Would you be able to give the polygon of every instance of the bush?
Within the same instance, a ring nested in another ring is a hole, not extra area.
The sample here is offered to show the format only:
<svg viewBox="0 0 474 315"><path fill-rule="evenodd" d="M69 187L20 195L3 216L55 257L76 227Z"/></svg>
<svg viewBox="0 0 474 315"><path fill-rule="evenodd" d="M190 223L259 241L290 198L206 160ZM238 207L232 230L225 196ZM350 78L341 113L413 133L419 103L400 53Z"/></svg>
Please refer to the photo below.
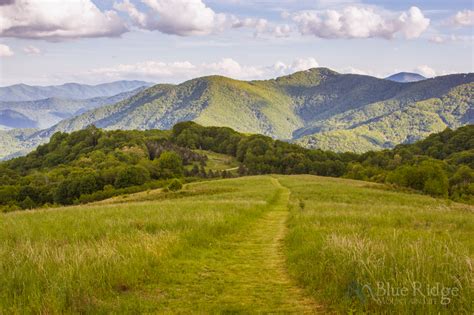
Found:
<svg viewBox="0 0 474 315"><path fill-rule="evenodd" d="M448 196L449 182L445 169L440 161L430 160L426 160L417 165L409 166L402 166L389 173L386 179L387 182L395 184L399 186L411 188L433 196L439 196L446 197Z"/></svg>
<svg viewBox="0 0 474 315"><path fill-rule="evenodd" d="M169 184L167 188L171 191L173 191L173 192L181 190L183 186L181 182L177 179L173 179L170 184Z"/></svg>

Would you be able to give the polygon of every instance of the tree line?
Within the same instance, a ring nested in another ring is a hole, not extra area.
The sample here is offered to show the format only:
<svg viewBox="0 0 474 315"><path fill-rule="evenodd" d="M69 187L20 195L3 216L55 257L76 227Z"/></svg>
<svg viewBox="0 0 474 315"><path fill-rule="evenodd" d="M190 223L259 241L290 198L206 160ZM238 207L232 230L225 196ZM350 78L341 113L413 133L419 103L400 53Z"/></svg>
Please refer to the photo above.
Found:
<svg viewBox="0 0 474 315"><path fill-rule="evenodd" d="M279 174L309 174L357 179L385 183L463 202L474 203L474 126L465 126L454 131L449 129L412 144L400 145L393 149L362 154L332 152L306 149L300 146L261 135L246 135L225 127L204 127L192 122L177 123L170 131L153 130L141 131L105 131L92 126L80 131L69 134L59 132L53 135L48 143L40 146L34 151L23 157L0 163L0 210L7 211L45 206L74 204L107 198L115 195L168 186L174 189L182 182L205 178L213 178L234 176L232 172L212 170L207 167L207 156L196 152L196 148L232 156L239 162L238 175Z"/></svg>

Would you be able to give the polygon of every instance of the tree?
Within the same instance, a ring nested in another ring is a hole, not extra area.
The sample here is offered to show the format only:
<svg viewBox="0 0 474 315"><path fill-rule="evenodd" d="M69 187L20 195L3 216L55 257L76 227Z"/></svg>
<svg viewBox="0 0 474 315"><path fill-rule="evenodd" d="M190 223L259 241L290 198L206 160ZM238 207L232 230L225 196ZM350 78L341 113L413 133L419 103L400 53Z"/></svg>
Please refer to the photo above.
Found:
<svg viewBox="0 0 474 315"><path fill-rule="evenodd" d="M184 172L183 164L182 160L180 156L174 152L170 151L166 151L161 154L156 163L157 163L160 175L160 177L165 178L179 177L183 176L183 170Z"/></svg>
<svg viewBox="0 0 474 315"><path fill-rule="evenodd" d="M21 203L20 205L22 209L33 209L35 207L35 203L34 202L30 197L26 197Z"/></svg>
<svg viewBox="0 0 474 315"><path fill-rule="evenodd" d="M121 170L118 174L114 184L115 188L123 188L137 185L141 185L150 180L150 175L148 171L144 167L138 166L131 166Z"/></svg>

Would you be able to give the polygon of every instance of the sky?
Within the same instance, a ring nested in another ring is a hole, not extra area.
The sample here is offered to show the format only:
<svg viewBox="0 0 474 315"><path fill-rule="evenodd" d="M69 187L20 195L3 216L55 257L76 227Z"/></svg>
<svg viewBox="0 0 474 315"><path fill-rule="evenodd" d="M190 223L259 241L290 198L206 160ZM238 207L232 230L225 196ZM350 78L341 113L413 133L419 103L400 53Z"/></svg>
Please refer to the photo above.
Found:
<svg viewBox="0 0 474 315"><path fill-rule="evenodd" d="M157 83L177 83L200 76L217 74L244 80L272 78L315 67L326 67L342 73L355 73L383 77L402 71L417 72L428 77L457 73L474 72L474 0L396 0L205 0L0 0L0 86L22 83L33 85L52 85L74 82L93 84L122 80L144 80Z"/></svg>

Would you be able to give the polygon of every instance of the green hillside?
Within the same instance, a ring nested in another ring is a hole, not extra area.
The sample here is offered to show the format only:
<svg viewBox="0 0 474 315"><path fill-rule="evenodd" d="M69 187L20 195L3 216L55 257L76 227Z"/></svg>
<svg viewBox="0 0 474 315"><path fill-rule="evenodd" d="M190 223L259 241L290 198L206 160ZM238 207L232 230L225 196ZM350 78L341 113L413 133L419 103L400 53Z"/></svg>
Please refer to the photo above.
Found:
<svg viewBox="0 0 474 315"><path fill-rule="evenodd" d="M227 127L204 127L192 122L184 122L176 125L170 130L126 131L122 130L106 131L93 127L67 134L58 132L52 136L50 142L40 146L28 155L0 163L0 211L6 212L23 209L87 203L121 195L158 188L179 190L182 183L204 180L248 175L271 174L308 174L357 179L388 184L397 189L406 189L442 198L449 198L456 201L474 204L474 125L461 127L454 131L449 129L412 144L398 146L393 149L361 154L335 152L309 149L265 136L241 134Z"/></svg>
<svg viewBox="0 0 474 315"><path fill-rule="evenodd" d="M387 191L384 186L357 181L301 175L297 176L258 176L187 184L181 192L155 192L141 193L126 204L115 199L94 204L30 212L16 212L0 215L0 313L333 313L350 313L443 314L472 312L472 266L474 258L474 213L472 207L419 195ZM379 282L386 286L409 290L409 296L384 295ZM428 296L428 290L437 285L440 292ZM420 285L423 291L414 291L414 286Z"/></svg>
<svg viewBox="0 0 474 315"><path fill-rule="evenodd" d="M328 150L361 152L391 148L400 143L410 143L445 129L474 123L474 74L456 74L410 83L400 83L361 75L341 74L325 68L317 68L270 80L260 81L240 81L218 76L213 76L194 79L178 85L155 85L130 98L112 105L99 108L61 122L52 128L39 132L27 140L38 144L43 143L57 131L69 132L83 129L91 124L108 130L119 129L169 129L178 122L193 121L206 126L226 126L241 132L263 134L278 139L293 141L307 147Z"/></svg>

